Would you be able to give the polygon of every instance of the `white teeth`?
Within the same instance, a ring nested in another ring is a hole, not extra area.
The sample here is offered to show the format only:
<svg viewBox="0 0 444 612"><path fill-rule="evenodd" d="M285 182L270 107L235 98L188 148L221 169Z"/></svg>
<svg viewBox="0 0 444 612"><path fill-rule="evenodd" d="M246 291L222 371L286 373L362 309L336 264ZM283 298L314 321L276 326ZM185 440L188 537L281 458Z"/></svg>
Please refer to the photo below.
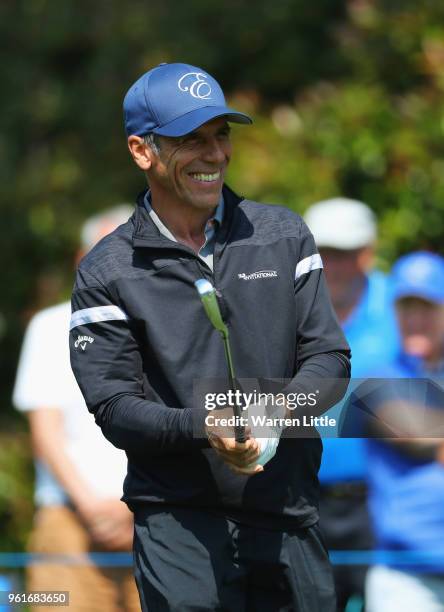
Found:
<svg viewBox="0 0 444 612"><path fill-rule="evenodd" d="M202 181L205 182L210 182L214 181L218 179L220 175L220 171L218 171L218 172L210 174L198 173L194 173L190 175L196 180Z"/></svg>

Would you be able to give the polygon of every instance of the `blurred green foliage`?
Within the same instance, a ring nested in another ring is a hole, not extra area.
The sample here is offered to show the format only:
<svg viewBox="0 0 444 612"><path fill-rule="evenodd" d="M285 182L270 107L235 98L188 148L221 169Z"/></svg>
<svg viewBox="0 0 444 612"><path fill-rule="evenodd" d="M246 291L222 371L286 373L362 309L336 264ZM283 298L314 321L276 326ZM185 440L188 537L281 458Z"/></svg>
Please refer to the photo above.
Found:
<svg viewBox="0 0 444 612"><path fill-rule="evenodd" d="M13 0L0 4L0 32L2 48L0 101L3 119L0 136L2 287L0 310L0 370L2 374L0 397L4 411L11 420L10 395L21 337L30 312L69 295L79 228L86 216L122 201L132 201L145 182L128 157L122 123L121 104L127 88L142 72L162 61L185 61L205 68L221 80L232 104L254 115L255 126L234 128L235 151L228 181L236 191L259 200L284 204L301 213L312 201L341 194L365 200L378 214L380 221L379 262L386 267L401 253L420 247L443 251L444 209L444 4L435 0L279 0L275 2L244 0L201 0L121 3L110 0ZM0 485L7 478L0 466ZM21 451L13 445L12 452L18 457Z"/></svg>
<svg viewBox="0 0 444 612"><path fill-rule="evenodd" d="M32 478L33 472L30 447L28 437L25 433L15 433L3 431L0 435L0 552L13 552L24 548L32 520L33 506L32 502L33 496Z"/></svg>

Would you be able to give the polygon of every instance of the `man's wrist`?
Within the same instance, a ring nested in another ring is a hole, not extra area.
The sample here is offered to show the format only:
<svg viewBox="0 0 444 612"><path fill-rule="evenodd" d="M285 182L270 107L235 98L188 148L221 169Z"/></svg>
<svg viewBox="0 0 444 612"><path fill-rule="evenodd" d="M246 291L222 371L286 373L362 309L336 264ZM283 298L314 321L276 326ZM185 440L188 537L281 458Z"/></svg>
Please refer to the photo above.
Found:
<svg viewBox="0 0 444 612"><path fill-rule="evenodd" d="M208 411L201 409L184 408L181 418L181 430L184 437L191 441L196 448L209 448L208 435L205 420Z"/></svg>
<svg viewBox="0 0 444 612"><path fill-rule="evenodd" d="M263 419L262 424L252 428L253 435L259 443L261 451L260 455L255 464L263 466L271 460L276 453L281 434L285 427L284 422L287 415L287 409L285 405L278 405L274 402L272 402L263 401L249 408L249 418L256 417L258 422Z"/></svg>

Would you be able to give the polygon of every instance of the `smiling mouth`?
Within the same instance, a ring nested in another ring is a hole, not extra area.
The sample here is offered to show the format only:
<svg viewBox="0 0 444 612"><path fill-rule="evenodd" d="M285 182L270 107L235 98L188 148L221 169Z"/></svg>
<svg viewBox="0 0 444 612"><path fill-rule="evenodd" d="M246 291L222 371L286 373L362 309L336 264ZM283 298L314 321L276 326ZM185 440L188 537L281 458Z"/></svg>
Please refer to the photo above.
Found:
<svg viewBox="0 0 444 612"><path fill-rule="evenodd" d="M218 181L221 175L221 171L216 171L218 172L210 173L191 173L189 174L192 179L200 182L209 183L213 182Z"/></svg>

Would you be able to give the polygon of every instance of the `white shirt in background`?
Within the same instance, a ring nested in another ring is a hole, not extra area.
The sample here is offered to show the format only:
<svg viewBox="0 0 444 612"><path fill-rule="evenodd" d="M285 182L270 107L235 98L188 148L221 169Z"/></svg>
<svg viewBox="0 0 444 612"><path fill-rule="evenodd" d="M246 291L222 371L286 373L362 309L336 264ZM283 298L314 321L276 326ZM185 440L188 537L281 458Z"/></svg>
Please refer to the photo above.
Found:
<svg viewBox="0 0 444 612"><path fill-rule="evenodd" d="M63 414L65 441L65 450L82 477L90 486L97 496L103 498L120 498L122 494L122 487L127 468L127 459L124 451L118 449L105 439L100 429L95 423L93 415L89 413L70 366L68 333L71 311L70 303L66 302L44 310L35 315L27 328L21 352L13 396L13 402L16 408L23 412L45 408L60 409ZM67 497L47 466L41 461L36 460L35 502L39 506L43 506L67 503Z"/></svg>

